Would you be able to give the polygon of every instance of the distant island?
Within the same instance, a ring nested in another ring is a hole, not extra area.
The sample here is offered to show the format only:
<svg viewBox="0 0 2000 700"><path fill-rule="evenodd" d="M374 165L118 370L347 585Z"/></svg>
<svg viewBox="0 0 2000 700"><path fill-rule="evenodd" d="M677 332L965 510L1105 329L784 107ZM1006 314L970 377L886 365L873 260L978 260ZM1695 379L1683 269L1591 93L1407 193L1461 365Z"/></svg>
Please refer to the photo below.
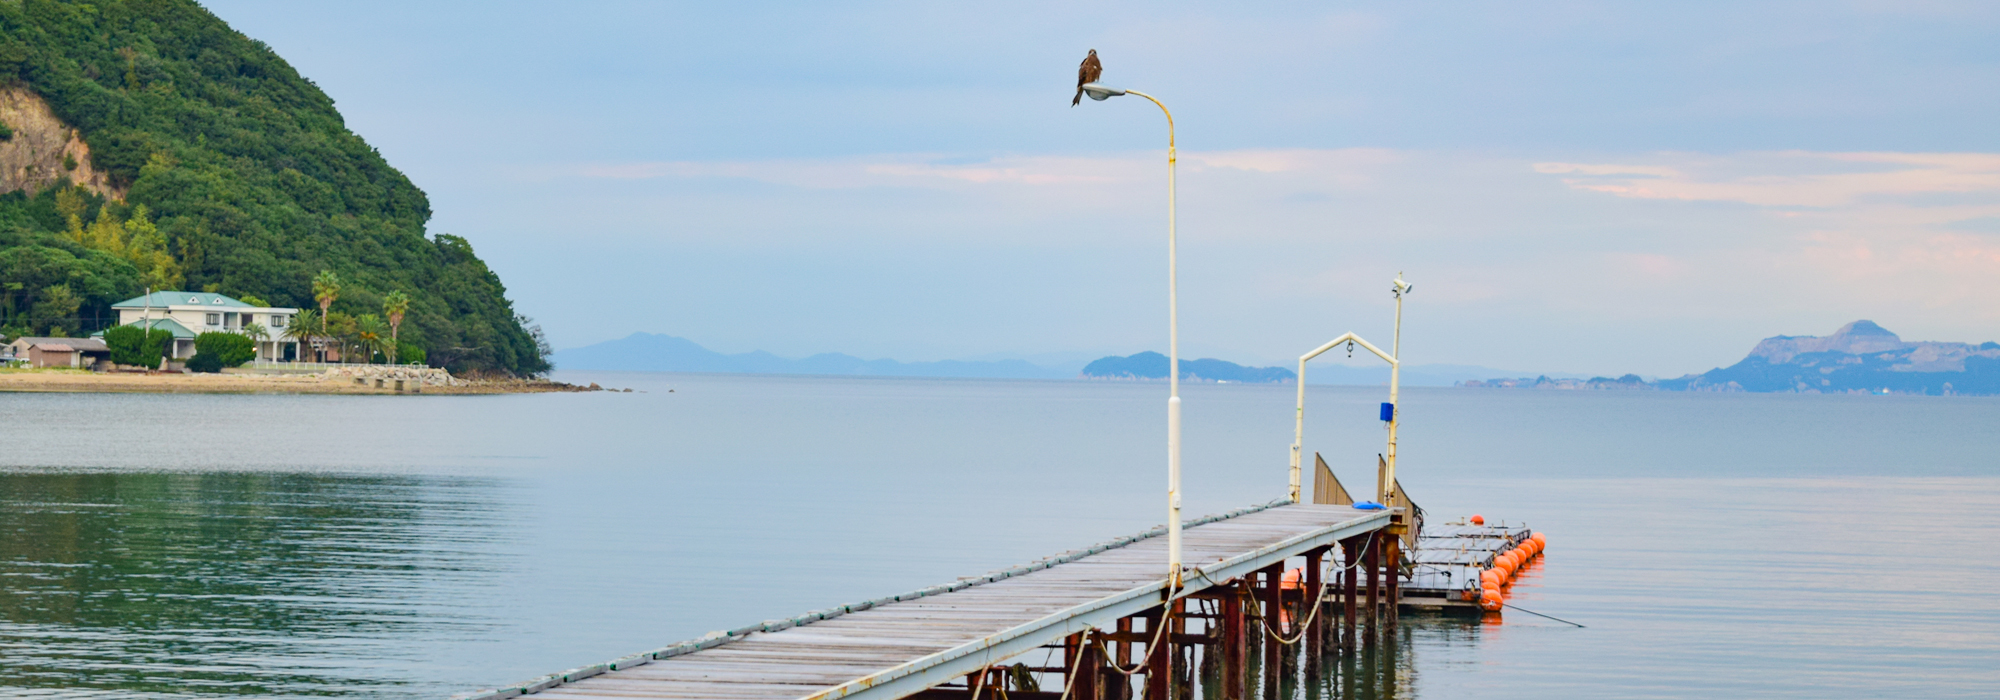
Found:
<svg viewBox="0 0 2000 700"><path fill-rule="evenodd" d="M1888 393L1938 395L2000 395L2000 343L1908 342L1872 321L1861 320L1845 325L1830 336L1776 336L1762 340L1745 359L1729 367L1651 382L1629 374L1616 379L1599 377L1583 380L1552 380L1548 378L1475 380L1458 383L1464 387L1814 393Z"/></svg>
<svg viewBox="0 0 2000 700"><path fill-rule="evenodd" d="M556 352L551 357L563 370L728 373L951 378L1164 381L1168 362L1162 353L1147 351L1128 356L1106 356L1084 364L1081 358L1055 366L1014 359L983 359L904 362L891 359L866 359L832 351L794 359L763 351L720 353L688 339L671 335L639 332L626 337ZM1246 383L1280 383L1296 381L1295 372L1281 367L1255 367L1207 358L1182 360L1183 381ZM1503 374L1506 370L1474 365L1410 365L1401 372L1402 386L1450 387L1471 380ZM1307 380L1316 385L1386 386L1390 377L1386 367L1331 364L1313 366Z"/></svg>
<svg viewBox="0 0 2000 700"><path fill-rule="evenodd" d="M1205 358L1184 360L1178 364L1182 381L1203 382L1256 383L1282 383L1296 380L1296 372L1279 367L1250 367L1218 359ZM1165 380L1169 373L1169 359L1164 355L1151 350L1124 357L1110 356L1089 363L1081 372L1081 377L1088 379L1130 380Z"/></svg>
<svg viewBox="0 0 2000 700"><path fill-rule="evenodd" d="M868 376L1036 379L1068 379L1072 375L1019 360L903 362L887 359L866 360L841 353L822 353L799 359L787 359L764 351L730 354L713 351L687 339L669 335L638 332L624 338L556 352L554 361L565 370L636 371Z"/></svg>

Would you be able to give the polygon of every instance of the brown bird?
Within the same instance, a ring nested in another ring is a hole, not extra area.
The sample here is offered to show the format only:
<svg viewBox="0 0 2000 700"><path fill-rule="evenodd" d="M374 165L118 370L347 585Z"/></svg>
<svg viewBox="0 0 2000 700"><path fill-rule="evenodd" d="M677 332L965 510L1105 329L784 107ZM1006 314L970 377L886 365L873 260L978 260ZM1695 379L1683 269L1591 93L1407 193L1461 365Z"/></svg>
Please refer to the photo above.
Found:
<svg viewBox="0 0 2000 700"><path fill-rule="evenodd" d="M1073 107L1080 103L1083 93L1082 85L1096 82L1101 76L1103 68L1095 50L1091 49L1079 68L1077 90L1072 102Z"/></svg>

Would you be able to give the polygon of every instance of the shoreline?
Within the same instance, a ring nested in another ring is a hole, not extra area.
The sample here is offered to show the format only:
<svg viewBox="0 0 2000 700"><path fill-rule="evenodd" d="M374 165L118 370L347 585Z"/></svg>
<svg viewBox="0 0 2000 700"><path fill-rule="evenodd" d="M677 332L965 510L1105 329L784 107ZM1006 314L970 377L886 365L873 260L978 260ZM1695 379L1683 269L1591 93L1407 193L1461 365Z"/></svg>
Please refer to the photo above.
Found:
<svg viewBox="0 0 2000 700"><path fill-rule="evenodd" d="M129 393L184 394L316 394L339 395L475 395L606 391L594 385L581 386L550 380L462 380L460 386L426 386L420 391L399 392L391 388L383 388L309 375L193 374L171 373L106 373L60 370L0 370L0 393Z"/></svg>

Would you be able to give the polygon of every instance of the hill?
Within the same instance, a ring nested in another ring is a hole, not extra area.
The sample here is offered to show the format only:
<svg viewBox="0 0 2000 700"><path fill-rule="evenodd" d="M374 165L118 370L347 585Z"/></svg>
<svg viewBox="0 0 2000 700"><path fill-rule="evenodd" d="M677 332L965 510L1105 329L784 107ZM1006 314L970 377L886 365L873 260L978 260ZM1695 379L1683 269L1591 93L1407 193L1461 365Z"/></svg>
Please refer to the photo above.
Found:
<svg viewBox="0 0 2000 700"><path fill-rule="evenodd" d="M1035 379L1068 378L1066 374L1020 360L904 362L886 359L868 360L840 353L823 353L800 359L787 359L763 351L735 354L720 353L683 338L659 334L635 333L625 338L557 352L555 358L565 370L603 370L834 375Z"/></svg>
<svg viewBox="0 0 2000 700"><path fill-rule="evenodd" d="M1827 393L1896 393L1942 395L2000 395L2000 343L1908 342L1872 321L1862 320L1845 325L1830 336L1776 336L1760 341L1743 360L1729 367L1649 383L1630 373L1617 379L1598 377L1587 380L1536 378L1483 380L1460 382L1466 387L1556 389Z"/></svg>
<svg viewBox="0 0 2000 700"><path fill-rule="evenodd" d="M333 310L351 315L381 312L383 295L402 290L413 299L401 336L426 348L433 364L531 374L547 370L544 346L507 300L500 280L475 254L466 238L424 230L432 211L424 193L346 126L330 98L262 43L242 35L191 0L107 0L92 3L31 0L0 3L0 283L0 324L6 334L84 333L109 323L108 305L151 288L202 290L303 308L315 306L310 280L321 270L332 270L347 281Z"/></svg>
<svg viewBox="0 0 2000 700"><path fill-rule="evenodd" d="M2000 343L1908 342L1871 321L1863 320L1845 325L1830 336L1778 336L1762 340L1745 359L1732 366L1656 383L1661 389L1700 391L1800 392L1881 392L1925 394L2000 394Z"/></svg>
<svg viewBox="0 0 2000 700"><path fill-rule="evenodd" d="M1249 367L1217 359L1182 360L1179 367L1182 380L1251 383L1271 383L1296 380L1296 372L1278 367ZM1082 378L1141 380L1155 379L1164 380L1169 375L1169 360L1164 354L1147 351L1125 357L1109 356L1092 362L1082 370Z"/></svg>

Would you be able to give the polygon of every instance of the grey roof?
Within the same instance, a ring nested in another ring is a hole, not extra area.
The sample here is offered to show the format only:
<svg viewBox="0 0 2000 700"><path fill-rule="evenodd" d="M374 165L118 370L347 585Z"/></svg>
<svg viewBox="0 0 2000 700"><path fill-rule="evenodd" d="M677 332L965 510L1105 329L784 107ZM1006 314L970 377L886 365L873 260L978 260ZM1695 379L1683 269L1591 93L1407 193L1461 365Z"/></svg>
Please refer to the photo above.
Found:
<svg viewBox="0 0 2000 700"><path fill-rule="evenodd" d="M26 348L40 346L65 346L69 348L86 352L107 352L108 348L101 339L89 338L21 337L9 344Z"/></svg>

